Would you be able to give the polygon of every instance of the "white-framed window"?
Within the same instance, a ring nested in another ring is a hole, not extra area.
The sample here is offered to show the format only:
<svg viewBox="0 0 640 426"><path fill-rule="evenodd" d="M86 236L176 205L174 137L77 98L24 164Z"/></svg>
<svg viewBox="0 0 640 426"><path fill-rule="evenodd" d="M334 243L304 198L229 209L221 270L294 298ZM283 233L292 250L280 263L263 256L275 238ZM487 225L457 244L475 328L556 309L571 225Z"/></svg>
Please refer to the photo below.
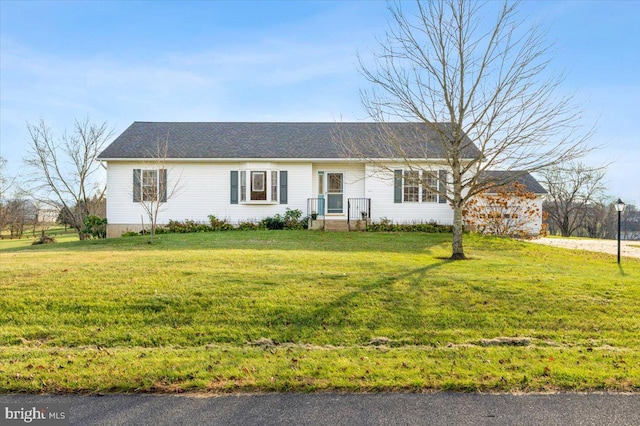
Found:
<svg viewBox="0 0 640 426"><path fill-rule="evenodd" d="M278 200L278 171L271 171L271 201L273 202L277 202Z"/></svg>
<svg viewBox="0 0 640 426"><path fill-rule="evenodd" d="M438 186L438 179L437 175L433 172L429 172L423 171L422 186L422 202L438 203L438 194L437 190Z"/></svg>
<svg viewBox="0 0 640 426"><path fill-rule="evenodd" d="M156 201L158 196L158 170L142 170L142 201Z"/></svg>
<svg viewBox="0 0 640 426"><path fill-rule="evenodd" d="M267 171L250 171L251 179L250 197L248 198L252 201L267 201L267 188L266 183Z"/></svg>
<svg viewBox="0 0 640 426"><path fill-rule="evenodd" d="M442 171L428 171L406 170L401 173L402 179L402 202L431 203L444 203L445 199L443 195L439 194L440 188L443 188L444 183L442 179L446 180L446 172Z"/></svg>
<svg viewBox="0 0 640 426"><path fill-rule="evenodd" d="M246 188L246 171L245 173L244 171L240 173L240 201L242 202L246 202L247 193Z"/></svg>
<svg viewBox="0 0 640 426"><path fill-rule="evenodd" d="M420 171L404 171L403 200L405 202L419 202L420 176Z"/></svg>
<svg viewBox="0 0 640 426"><path fill-rule="evenodd" d="M167 194L167 169L133 169L133 202L153 202L157 201L162 202L166 202Z"/></svg>
<svg viewBox="0 0 640 426"><path fill-rule="evenodd" d="M270 170L240 170L240 183L239 187L240 195L240 202L245 203L278 203L278 171Z"/></svg>

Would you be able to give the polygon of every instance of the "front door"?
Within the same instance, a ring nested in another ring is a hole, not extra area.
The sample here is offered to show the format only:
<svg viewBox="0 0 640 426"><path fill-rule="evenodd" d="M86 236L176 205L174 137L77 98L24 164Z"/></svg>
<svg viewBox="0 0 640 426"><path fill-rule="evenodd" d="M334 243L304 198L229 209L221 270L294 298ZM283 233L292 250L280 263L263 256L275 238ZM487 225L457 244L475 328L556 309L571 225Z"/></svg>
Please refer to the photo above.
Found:
<svg viewBox="0 0 640 426"><path fill-rule="evenodd" d="M327 173L327 214L344 214L344 207L343 199L344 195L343 190L343 173Z"/></svg>

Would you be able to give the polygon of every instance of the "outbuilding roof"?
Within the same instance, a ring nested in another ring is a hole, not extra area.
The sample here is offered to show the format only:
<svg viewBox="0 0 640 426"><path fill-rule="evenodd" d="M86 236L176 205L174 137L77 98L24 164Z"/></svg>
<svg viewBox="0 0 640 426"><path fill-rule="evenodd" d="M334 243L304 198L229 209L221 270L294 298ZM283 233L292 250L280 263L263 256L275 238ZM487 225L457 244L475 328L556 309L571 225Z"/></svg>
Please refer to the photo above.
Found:
<svg viewBox="0 0 640 426"><path fill-rule="evenodd" d="M496 170L492 171L484 171L481 175L481 179L486 182L492 182L497 184L501 184L504 182L510 183L516 181L526 186L527 191L537 194L546 194L547 192L545 189L530 173L522 171L514 170L505 171L501 170Z"/></svg>
<svg viewBox="0 0 640 426"><path fill-rule="evenodd" d="M370 140L382 140L390 131L406 145L405 156L412 158L424 158L426 152L429 158L442 158L442 151L437 132L426 123L385 123L303 122L134 122L101 153L98 158L104 160L136 159L153 158L157 155L158 142L167 141L169 159L278 159L337 159L345 157L335 140L338 135L347 135L351 138L366 138ZM464 158L476 158L481 153L467 137ZM380 158L373 152L363 152L367 158ZM437 123L443 130L449 126L445 123Z"/></svg>

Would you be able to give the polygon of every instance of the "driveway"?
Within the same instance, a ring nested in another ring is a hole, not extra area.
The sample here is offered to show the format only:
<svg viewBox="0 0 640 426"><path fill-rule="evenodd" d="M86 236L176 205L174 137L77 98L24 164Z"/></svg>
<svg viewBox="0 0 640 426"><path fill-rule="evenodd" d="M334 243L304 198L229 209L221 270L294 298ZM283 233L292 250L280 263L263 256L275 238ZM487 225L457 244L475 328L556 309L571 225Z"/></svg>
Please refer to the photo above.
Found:
<svg viewBox="0 0 640 426"><path fill-rule="evenodd" d="M146 395L68 396L0 395L0 425L23 424L25 422L6 422L3 415L7 403L14 403L28 411L35 404L68 404L68 419L71 425L318 425L551 425L640 425L640 394L588 394L570 393L548 394L471 394L449 393L411 394L406 393L348 394L327 393L307 394L287 393L221 396L195 396ZM39 422L34 421L29 424L37 426Z"/></svg>
<svg viewBox="0 0 640 426"><path fill-rule="evenodd" d="M559 238L542 238L532 240L529 242L563 248L591 251L617 255L617 240L593 239ZM640 241L621 241L621 255L624 257L631 257L640 259Z"/></svg>

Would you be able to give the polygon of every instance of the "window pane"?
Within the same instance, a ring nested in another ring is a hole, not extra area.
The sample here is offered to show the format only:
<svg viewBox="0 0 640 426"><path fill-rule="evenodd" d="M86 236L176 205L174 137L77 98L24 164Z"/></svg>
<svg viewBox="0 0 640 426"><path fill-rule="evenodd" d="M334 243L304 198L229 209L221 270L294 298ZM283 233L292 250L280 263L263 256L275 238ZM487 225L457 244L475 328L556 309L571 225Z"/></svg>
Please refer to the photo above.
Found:
<svg viewBox="0 0 640 426"><path fill-rule="evenodd" d="M143 201L156 201L158 192L157 175L157 170L142 170L142 196Z"/></svg>
<svg viewBox="0 0 640 426"><path fill-rule="evenodd" d="M324 172L318 172L318 194L320 195L324 194Z"/></svg>
<svg viewBox="0 0 640 426"><path fill-rule="evenodd" d="M252 171L251 174L251 200L260 201L267 201L266 180L266 171L260 171L256 172Z"/></svg>
<svg viewBox="0 0 640 426"><path fill-rule="evenodd" d="M437 178L435 174L430 172L424 172L423 177L422 200L424 202L437 202L437 188L438 182Z"/></svg>
<svg viewBox="0 0 640 426"><path fill-rule="evenodd" d="M241 171L240 174L240 201L244 202L245 200L246 202L246 171Z"/></svg>
<svg viewBox="0 0 640 426"><path fill-rule="evenodd" d="M327 195L327 213L343 213L343 194L333 194L331 193Z"/></svg>
<svg viewBox="0 0 640 426"><path fill-rule="evenodd" d="M276 171L272 171L271 174L271 201L277 202L278 198L278 172Z"/></svg>
<svg viewBox="0 0 640 426"><path fill-rule="evenodd" d="M343 177L342 173L330 173L327 175L328 179L328 192L333 193L339 193L343 192Z"/></svg>
<svg viewBox="0 0 640 426"><path fill-rule="evenodd" d="M419 171L404 171L403 198L405 202L419 202Z"/></svg>
<svg viewBox="0 0 640 426"><path fill-rule="evenodd" d="M265 184L266 172L252 172L252 191L259 192L265 191Z"/></svg>

